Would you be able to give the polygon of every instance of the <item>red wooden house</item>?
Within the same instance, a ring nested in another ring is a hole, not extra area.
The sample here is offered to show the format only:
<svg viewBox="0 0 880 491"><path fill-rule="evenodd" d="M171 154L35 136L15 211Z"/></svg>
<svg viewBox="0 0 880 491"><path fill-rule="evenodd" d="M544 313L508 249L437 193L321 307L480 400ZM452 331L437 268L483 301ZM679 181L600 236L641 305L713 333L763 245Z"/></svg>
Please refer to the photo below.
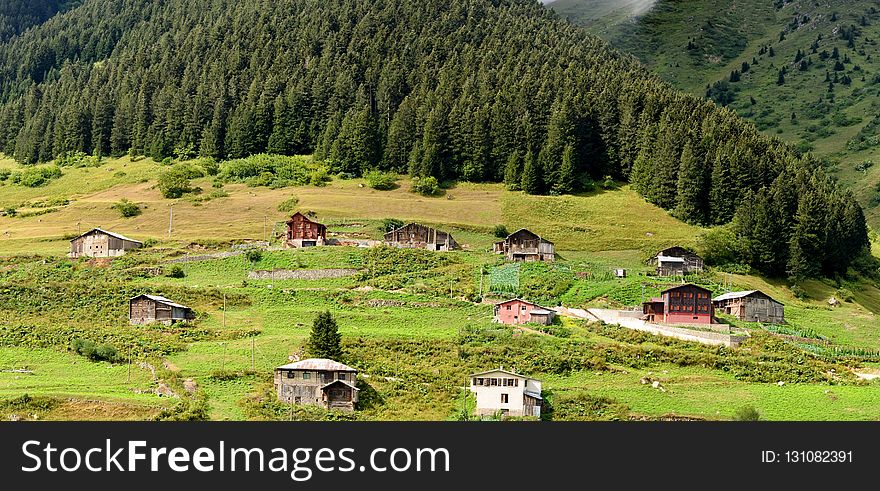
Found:
<svg viewBox="0 0 880 491"><path fill-rule="evenodd" d="M662 291L660 298L654 298L643 304L643 318L649 322L659 322L673 324L712 324L714 312L710 290L691 284L685 284Z"/></svg>
<svg viewBox="0 0 880 491"><path fill-rule="evenodd" d="M511 325L530 323L535 323L547 325L551 325L555 316L555 311L540 306L536 304L517 298L496 304L494 308L494 321L500 323Z"/></svg>
<svg viewBox="0 0 880 491"><path fill-rule="evenodd" d="M326 242L326 226L311 220L301 213L296 212L287 223L286 244L290 247L300 248L304 247L323 246Z"/></svg>

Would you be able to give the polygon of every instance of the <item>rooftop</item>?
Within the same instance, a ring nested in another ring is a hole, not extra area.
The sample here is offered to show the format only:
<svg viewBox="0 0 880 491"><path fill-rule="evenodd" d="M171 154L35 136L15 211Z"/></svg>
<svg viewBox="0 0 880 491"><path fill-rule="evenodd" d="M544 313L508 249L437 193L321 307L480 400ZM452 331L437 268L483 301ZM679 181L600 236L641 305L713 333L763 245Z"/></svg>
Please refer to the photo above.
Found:
<svg viewBox="0 0 880 491"><path fill-rule="evenodd" d="M75 240L95 232L99 232L125 241L134 242L139 244L143 244L142 242L129 238L120 234L108 231L99 228L95 228L83 234L74 239Z"/></svg>
<svg viewBox="0 0 880 491"><path fill-rule="evenodd" d="M167 298L162 296L152 295L143 294L133 298L132 300L142 297L174 307L188 309L189 307L183 305L175 302Z"/></svg>
<svg viewBox="0 0 880 491"><path fill-rule="evenodd" d="M356 372L357 370L344 364L328 359L312 358L284 365L276 368L278 370L303 370L326 371L337 371Z"/></svg>

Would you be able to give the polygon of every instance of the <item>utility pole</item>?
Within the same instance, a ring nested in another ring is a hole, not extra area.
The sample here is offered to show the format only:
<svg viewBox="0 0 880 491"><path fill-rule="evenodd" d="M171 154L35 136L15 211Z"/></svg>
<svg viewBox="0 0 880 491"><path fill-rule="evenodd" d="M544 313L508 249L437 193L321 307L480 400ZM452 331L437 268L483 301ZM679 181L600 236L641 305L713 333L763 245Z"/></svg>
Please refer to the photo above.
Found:
<svg viewBox="0 0 880 491"><path fill-rule="evenodd" d="M252 372L256 372L255 367L255 337L252 337Z"/></svg>
<svg viewBox="0 0 880 491"><path fill-rule="evenodd" d="M131 376L132 356L132 350L131 346L129 346L128 353L128 383L131 383Z"/></svg>
<svg viewBox="0 0 880 491"><path fill-rule="evenodd" d="M226 321L227 301L227 297L225 292L224 291L223 298L223 303L224 301L223 308L223 325L224 331L226 328Z"/></svg>
<svg viewBox="0 0 880 491"><path fill-rule="evenodd" d="M484 273L483 266L481 265L480 277L479 288L479 296L482 301L483 278Z"/></svg>
<svg viewBox="0 0 880 491"><path fill-rule="evenodd" d="M169 238L173 237L172 236L173 228L173 206L170 207L169 225L168 234Z"/></svg>
<svg viewBox="0 0 880 491"><path fill-rule="evenodd" d="M225 372L226 349L226 342L222 343L223 347L223 354L221 367L221 371L224 372Z"/></svg>

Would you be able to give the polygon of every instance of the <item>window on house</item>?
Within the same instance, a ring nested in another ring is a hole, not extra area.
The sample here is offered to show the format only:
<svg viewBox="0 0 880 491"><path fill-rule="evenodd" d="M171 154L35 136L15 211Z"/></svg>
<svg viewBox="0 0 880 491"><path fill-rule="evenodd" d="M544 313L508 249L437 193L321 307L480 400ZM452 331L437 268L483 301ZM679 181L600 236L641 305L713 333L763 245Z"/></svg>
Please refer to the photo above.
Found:
<svg viewBox="0 0 880 491"><path fill-rule="evenodd" d="M498 380L497 378L493 378L491 379L490 380L490 385L493 386L498 386Z"/></svg>
<svg viewBox="0 0 880 491"><path fill-rule="evenodd" d="M311 378L311 373L309 372L303 372L302 377L303 379L307 379L306 380Z"/></svg>
<svg viewBox="0 0 880 491"><path fill-rule="evenodd" d="M509 305L507 305L506 308L507 311L512 310L512 307Z"/></svg>
<svg viewBox="0 0 880 491"><path fill-rule="evenodd" d="M340 373L338 377L338 379L343 381L347 380L347 375L344 373Z"/></svg>
<svg viewBox="0 0 880 491"><path fill-rule="evenodd" d="M295 372L293 371L288 371L287 374L287 378L290 379L294 379L295 377Z"/></svg>
<svg viewBox="0 0 880 491"><path fill-rule="evenodd" d="M505 403L504 404L508 403L509 399L508 394L501 394L501 403Z"/></svg>

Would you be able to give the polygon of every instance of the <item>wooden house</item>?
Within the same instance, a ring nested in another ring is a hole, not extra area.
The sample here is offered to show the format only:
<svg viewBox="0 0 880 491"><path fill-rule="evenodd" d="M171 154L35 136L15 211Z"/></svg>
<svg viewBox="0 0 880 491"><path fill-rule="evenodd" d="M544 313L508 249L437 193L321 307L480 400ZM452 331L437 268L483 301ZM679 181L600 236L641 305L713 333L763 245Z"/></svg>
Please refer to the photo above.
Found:
<svg viewBox="0 0 880 491"><path fill-rule="evenodd" d="M538 380L499 368L495 370L472 374L470 378L470 389L476 396L476 414L480 416L490 416L495 415L519 417L540 417L542 404L542 385Z"/></svg>
<svg viewBox="0 0 880 491"><path fill-rule="evenodd" d="M103 230L99 228L95 228L85 233L70 241L70 250L68 257L72 258L87 257L94 257L98 258L107 257L116 257L124 255L127 251L143 247L143 243L115 233Z"/></svg>
<svg viewBox="0 0 880 491"><path fill-rule="evenodd" d="M509 235L509 236L502 241L494 243L493 252L504 255L508 261L542 261L551 262L555 260L555 247L553 243L526 229L521 229Z"/></svg>
<svg viewBox="0 0 880 491"><path fill-rule="evenodd" d="M713 298L713 305L715 309L723 313L734 316L741 321L780 324L785 322L783 304L760 291L753 290L727 293Z"/></svg>
<svg viewBox="0 0 880 491"><path fill-rule="evenodd" d="M325 225L311 220L302 213L297 212L287 221L286 246L297 248L320 246L325 245L327 240L327 230Z"/></svg>
<svg viewBox="0 0 880 491"><path fill-rule="evenodd" d="M668 289L662 292L660 297L643 303L643 319L649 322L676 324L712 324L714 313L710 290L691 284L685 284Z"/></svg>
<svg viewBox="0 0 880 491"><path fill-rule="evenodd" d="M322 407L326 409L336 409L346 411L354 411L358 398L358 390L356 386L357 371L353 368L338 362L327 359L308 359L277 367L274 374L274 387L279 401L300 405L312 405Z"/></svg>
<svg viewBox="0 0 880 491"><path fill-rule="evenodd" d="M529 323L534 323L546 325L552 324L556 312L533 303L517 298L498 303L494 307L494 321L508 325L515 325Z"/></svg>
<svg viewBox="0 0 880 491"><path fill-rule="evenodd" d="M161 296L149 295L144 294L130 299L130 309L129 313L130 323L136 325L141 325L155 323L162 323L169 325L175 322L187 322L195 319L195 315L192 309Z"/></svg>
<svg viewBox="0 0 880 491"><path fill-rule="evenodd" d="M387 233L384 236L384 244L392 247L403 248L413 248L424 249L434 251L447 251L458 249L458 245L449 233L419 224L411 223Z"/></svg>
<svg viewBox="0 0 880 491"><path fill-rule="evenodd" d="M673 247L661 251L649 260L649 265L656 266L656 272L658 276L682 276L703 271L704 266L704 262L702 258L696 254L688 250L681 247Z"/></svg>

